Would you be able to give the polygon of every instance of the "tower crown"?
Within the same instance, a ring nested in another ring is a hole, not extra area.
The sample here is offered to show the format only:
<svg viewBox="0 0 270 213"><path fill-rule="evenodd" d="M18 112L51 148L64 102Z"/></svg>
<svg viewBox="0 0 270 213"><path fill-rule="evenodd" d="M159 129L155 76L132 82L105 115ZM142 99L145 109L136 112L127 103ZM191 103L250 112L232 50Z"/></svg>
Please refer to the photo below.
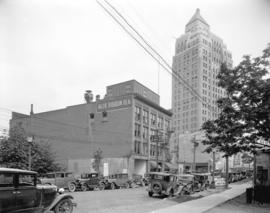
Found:
<svg viewBox="0 0 270 213"><path fill-rule="evenodd" d="M207 25L208 27L209 25L201 15L200 13L200 9L198 8L197 8L195 13L190 20L186 25L187 26L191 24L196 21L199 21Z"/></svg>
<svg viewBox="0 0 270 213"><path fill-rule="evenodd" d="M186 33L189 32L194 32L199 30L203 30L204 32L208 32L210 28L210 26L209 25L201 15L200 12L201 11L197 8L195 13L186 25L185 27L185 31Z"/></svg>

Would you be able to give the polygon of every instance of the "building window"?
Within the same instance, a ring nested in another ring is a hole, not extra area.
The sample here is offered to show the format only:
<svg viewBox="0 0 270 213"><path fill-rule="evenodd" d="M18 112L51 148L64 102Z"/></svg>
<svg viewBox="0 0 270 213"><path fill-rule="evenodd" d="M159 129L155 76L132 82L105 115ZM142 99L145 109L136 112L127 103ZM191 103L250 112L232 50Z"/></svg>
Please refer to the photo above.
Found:
<svg viewBox="0 0 270 213"><path fill-rule="evenodd" d="M165 120L165 127L164 125L166 131L167 130L170 128L170 121L166 119Z"/></svg>
<svg viewBox="0 0 270 213"><path fill-rule="evenodd" d="M143 130L143 139L147 139L148 137L148 127L145 127L144 125Z"/></svg>
<svg viewBox="0 0 270 213"><path fill-rule="evenodd" d="M158 121L157 119L158 127L158 128L162 128L163 126L163 121L164 123L163 117L159 116L158 117Z"/></svg>
<svg viewBox="0 0 270 213"><path fill-rule="evenodd" d="M143 153L144 155L148 155L148 144L147 143L143 143Z"/></svg>
<svg viewBox="0 0 270 213"><path fill-rule="evenodd" d="M151 123L152 125L156 125L156 114L152 113L151 114Z"/></svg>
<svg viewBox="0 0 270 213"><path fill-rule="evenodd" d="M150 148L150 154L151 156L155 156L156 150L156 149L155 145L151 145Z"/></svg>
<svg viewBox="0 0 270 213"><path fill-rule="evenodd" d="M135 123L135 129L134 133L135 137L140 137L141 135L141 129L140 131L141 126L140 125Z"/></svg>
<svg viewBox="0 0 270 213"><path fill-rule="evenodd" d="M90 119L94 119L94 113L90 113L89 116L90 114Z"/></svg>
<svg viewBox="0 0 270 213"><path fill-rule="evenodd" d="M156 130L152 129L150 131L150 140L153 141L153 136L156 135Z"/></svg>
<svg viewBox="0 0 270 213"><path fill-rule="evenodd" d="M137 154L141 154L141 142L139 141L135 141L134 146L134 153Z"/></svg>
<svg viewBox="0 0 270 213"><path fill-rule="evenodd" d="M143 122L146 124L148 124L149 114L150 113L146 110L143 110Z"/></svg>
<svg viewBox="0 0 270 213"><path fill-rule="evenodd" d="M102 112L102 117L105 118L107 117L107 112L105 111Z"/></svg>
<svg viewBox="0 0 270 213"><path fill-rule="evenodd" d="M140 121L141 119L141 108L137 106L135 108L135 120Z"/></svg>

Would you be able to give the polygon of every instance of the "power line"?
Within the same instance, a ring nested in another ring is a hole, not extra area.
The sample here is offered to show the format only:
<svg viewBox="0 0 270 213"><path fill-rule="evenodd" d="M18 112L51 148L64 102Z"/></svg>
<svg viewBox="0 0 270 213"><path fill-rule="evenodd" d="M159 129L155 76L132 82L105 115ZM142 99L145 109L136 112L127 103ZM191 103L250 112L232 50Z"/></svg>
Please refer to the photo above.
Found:
<svg viewBox="0 0 270 213"><path fill-rule="evenodd" d="M199 95L197 91L192 88L185 80L185 79L174 70L162 56L151 46L135 28L127 21L119 11L108 2L105 0L104 0L106 4L110 6L118 15L139 37L143 42L144 43L158 56L167 67L160 63L159 59L158 59L155 57L153 55L147 48L130 33L123 24L121 24L119 20L103 5L98 1L97 2L119 25L123 28L125 32L126 32L143 48L147 53L151 55L151 57L159 63L167 72L178 80L180 84L185 84L184 86L192 93L193 93L198 100L203 103L204 102L203 98ZM181 83L179 80L179 79L182 81ZM171 71L172 69L172 73Z"/></svg>

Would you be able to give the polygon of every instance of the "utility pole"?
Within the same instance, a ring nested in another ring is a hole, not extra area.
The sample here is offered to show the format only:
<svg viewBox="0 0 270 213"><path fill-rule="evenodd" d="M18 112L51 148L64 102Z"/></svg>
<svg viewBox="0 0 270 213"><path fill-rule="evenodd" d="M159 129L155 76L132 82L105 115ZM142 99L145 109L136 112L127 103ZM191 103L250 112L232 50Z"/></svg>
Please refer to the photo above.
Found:
<svg viewBox="0 0 270 213"><path fill-rule="evenodd" d="M192 140L193 146L193 167L192 165L193 169L192 167L193 172L196 172L196 149L199 145L199 144L196 140L195 134Z"/></svg>
<svg viewBox="0 0 270 213"><path fill-rule="evenodd" d="M156 158L157 170L158 168L158 150L159 136L159 132L157 128L156 130L156 134L155 138L156 146Z"/></svg>
<svg viewBox="0 0 270 213"><path fill-rule="evenodd" d="M33 142L34 137L33 134L32 121L33 113L34 115L33 108L33 104L31 104L30 117L30 135L31 136L27 137L28 147L28 170L31 170L31 162L32 160L31 157L32 159L31 154L31 146Z"/></svg>
<svg viewBox="0 0 270 213"><path fill-rule="evenodd" d="M180 156L179 155L180 148L179 145L180 142L179 135L177 137L177 166L178 174L180 174L179 161Z"/></svg>
<svg viewBox="0 0 270 213"><path fill-rule="evenodd" d="M155 135L153 137L153 142L156 142L156 159L157 169L158 167L158 159L159 161L158 156L158 145L161 140L160 139L159 131L157 128L155 131Z"/></svg>

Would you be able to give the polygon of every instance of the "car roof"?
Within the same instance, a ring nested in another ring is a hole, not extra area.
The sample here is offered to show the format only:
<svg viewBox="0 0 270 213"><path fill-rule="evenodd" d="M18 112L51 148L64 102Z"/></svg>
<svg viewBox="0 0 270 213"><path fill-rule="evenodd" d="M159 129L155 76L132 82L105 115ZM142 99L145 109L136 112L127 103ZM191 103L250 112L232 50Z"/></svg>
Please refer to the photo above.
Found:
<svg viewBox="0 0 270 213"><path fill-rule="evenodd" d="M190 174L180 174L176 176L180 177L194 177L194 175Z"/></svg>
<svg viewBox="0 0 270 213"><path fill-rule="evenodd" d="M59 174L66 173L64 174L69 173L70 173L70 174L74 172L63 172L59 171L57 172L49 172L45 174L57 174L61 173Z"/></svg>
<svg viewBox="0 0 270 213"><path fill-rule="evenodd" d="M8 168L0 167L0 172L16 173L20 173L31 174L36 174L38 173L33 171L27 170L18 169L14 168Z"/></svg>
<svg viewBox="0 0 270 213"><path fill-rule="evenodd" d="M174 174L162 172L150 172L147 174L151 174L162 175L167 176L171 175L175 175Z"/></svg>
<svg viewBox="0 0 270 213"><path fill-rule="evenodd" d="M194 175L201 176L210 176L212 174L210 173L192 173L192 175L193 175L196 176Z"/></svg>

